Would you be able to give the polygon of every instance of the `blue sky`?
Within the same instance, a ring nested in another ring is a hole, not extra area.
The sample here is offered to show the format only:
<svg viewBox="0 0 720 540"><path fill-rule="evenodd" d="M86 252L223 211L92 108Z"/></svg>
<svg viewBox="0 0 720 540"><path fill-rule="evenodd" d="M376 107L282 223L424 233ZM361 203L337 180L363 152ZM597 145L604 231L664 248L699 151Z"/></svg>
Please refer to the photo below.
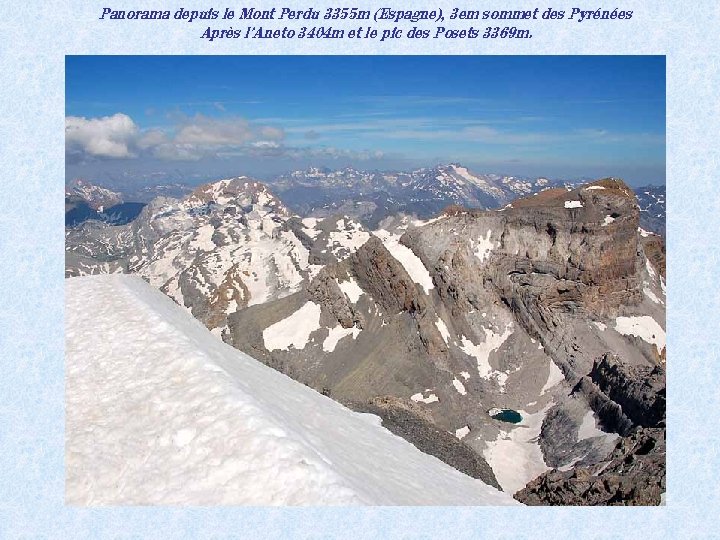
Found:
<svg viewBox="0 0 720 540"><path fill-rule="evenodd" d="M629 56L269 56L69 56L66 62L66 136L67 176L101 180L168 178L199 181L230 175L249 174L264 178L296 168L353 166L368 169L413 168L457 161L476 171L563 178L621 176L633 185L665 183L665 57Z"/></svg>

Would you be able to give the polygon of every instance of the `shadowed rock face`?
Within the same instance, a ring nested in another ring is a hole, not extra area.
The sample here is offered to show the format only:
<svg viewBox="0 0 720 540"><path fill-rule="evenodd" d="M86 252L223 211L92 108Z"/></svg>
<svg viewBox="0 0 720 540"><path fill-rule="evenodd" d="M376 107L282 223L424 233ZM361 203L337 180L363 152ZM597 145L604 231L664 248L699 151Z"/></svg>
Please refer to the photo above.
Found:
<svg viewBox="0 0 720 540"><path fill-rule="evenodd" d="M617 356L607 353L596 359L589 375L581 378L573 392L583 395L591 407L599 417L606 428L626 436L635 427L664 427L666 411L665 370L664 365L646 366L630 366Z"/></svg>
<svg viewBox="0 0 720 540"><path fill-rule="evenodd" d="M629 366L616 356L606 354L596 360L589 378L584 376L574 391L586 394L589 403L606 426L624 435L617 442L613 450L604 458L592 460L590 466L583 463L571 470L552 470L529 483L527 487L514 495L517 500L530 505L657 505L661 503L660 495L665 492L666 458L665 425L666 418L665 399L665 370L663 366Z"/></svg>
<svg viewBox="0 0 720 540"><path fill-rule="evenodd" d="M316 277L312 280L307 289L309 297L318 304L325 306L329 312L340 324L344 328L351 328L355 325L359 328L363 329L363 319L361 314L356 311L351 303L340 288L336 277L331 268L323 268Z"/></svg>
<svg viewBox="0 0 720 540"><path fill-rule="evenodd" d="M665 380L665 369L661 364L653 367L645 366L628 366L618 357L610 354L606 354L596 361L590 374L592 381L612 400L620 405L625 415L637 426L650 427L657 427L664 422L666 411Z"/></svg>
<svg viewBox="0 0 720 540"><path fill-rule="evenodd" d="M419 406L406 401L391 397L378 397L363 403L347 404L355 410L374 414L382 418L382 425L395 434L407 440L422 451L438 458L471 477L480 479L489 485L501 489L493 472L485 459L450 433L438 428Z"/></svg>
<svg viewBox="0 0 720 540"><path fill-rule="evenodd" d="M665 430L657 428L639 428L630 435L619 440L614 450L600 464L590 467L580 467L567 471L553 470L538 477L513 496L518 500L529 505L561 505L584 506L607 505L659 505L661 501L661 494L666 491L666 475L665 471L666 453Z"/></svg>
<svg viewBox="0 0 720 540"><path fill-rule="evenodd" d="M665 243L660 236L654 235L642 236L642 234L640 239L642 244L643 250L646 256L655 268L657 268L661 276L665 279L666 271L666 252Z"/></svg>
<svg viewBox="0 0 720 540"><path fill-rule="evenodd" d="M423 313L426 308L426 303L420 295L416 285L401 264L394 258L377 237L372 237L351 257L353 269L362 288L370 293L381 306L388 310L401 311L406 311L410 313Z"/></svg>

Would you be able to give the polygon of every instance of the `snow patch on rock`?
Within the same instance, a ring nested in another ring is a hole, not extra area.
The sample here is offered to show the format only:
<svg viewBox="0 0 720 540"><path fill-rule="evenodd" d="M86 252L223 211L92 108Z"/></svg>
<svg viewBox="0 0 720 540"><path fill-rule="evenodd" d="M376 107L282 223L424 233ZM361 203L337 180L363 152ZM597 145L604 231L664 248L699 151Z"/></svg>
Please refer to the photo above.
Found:
<svg viewBox="0 0 720 540"><path fill-rule="evenodd" d="M485 261L489 256L490 252L496 247L495 243L491 239L492 230L488 230L485 237L481 236L477 239L477 245L472 239L470 242L471 247L475 256L479 259L481 263Z"/></svg>
<svg viewBox="0 0 720 540"><path fill-rule="evenodd" d="M565 378L563 373L553 360L549 360L549 373L548 378L545 384L541 390L541 395L546 393L550 389L566 379Z"/></svg>
<svg viewBox="0 0 720 540"><path fill-rule="evenodd" d="M461 381L456 378L454 378L452 382L453 385L458 392L459 393L463 396L467 394L465 387Z"/></svg>
<svg viewBox="0 0 720 540"><path fill-rule="evenodd" d="M538 440L544 418L552 403L533 415L521 410L517 412L522 415L522 421L508 431L501 430L495 440L487 442L483 455L493 470L498 481L505 492L512 494L523 488L530 481L550 469L545 463Z"/></svg>
<svg viewBox="0 0 720 540"><path fill-rule="evenodd" d="M289 350L290 347L300 350L304 349L308 342L311 333L320 328L320 324L321 306L309 300L302 307L286 318L266 328L263 332L263 339L265 347L268 351L279 350Z"/></svg>
<svg viewBox="0 0 720 540"><path fill-rule="evenodd" d="M435 402L439 402L439 399L436 394L432 393L429 394L428 397L424 397L424 395L421 391L420 393L413 394L410 399L415 402L420 402L428 404Z"/></svg>
<svg viewBox="0 0 720 540"><path fill-rule="evenodd" d="M446 325L443 320L438 317L435 323L436 326L446 344L448 344L449 340L450 334Z"/></svg>
<svg viewBox="0 0 720 540"><path fill-rule="evenodd" d="M578 441L600 436L609 438L613 440L619 436L616 434L609 434L603 431L598 428L595 416L592 410L589 410L583 418L578 430Z"/></svg>
<svg viewBox="0 0 720 540"><path fill-rule="evenodd" d="M326 352L333 352L335 349L338 342L345 337L352 335L353 339L357 338L361 331L358 327L344 328L340 325L337 326L329 330L328 335L323 342L323 350Z"/></svg>
<svg viewBox="0 0 720 540"><path fill-rule="evenodd" d="M431 276L419 257L408 247L400 243L400 235L394 234L382 229L372 233L377 236L395 259L403 266L413 281L422 287L426 294L430 294L430 290L434 288L434 285Z"/></svg>
<svg viewBox="0 0 720 540"><path fill-rule="evenodd" d="M348 280L344 281L338 283L339 286L342 292L347 296L351 303L356 303L364 292L362 289L352 277Z"/></svg>
<svg viewBox="0 0 720 540"><path fill-rule="evenodd" d="M486 379L499 376L502 373L493 369L490 363L489 358L490 354L500 348L502 345L513 332L512 324L509 324L505 329L502 334L496 333L487 328L483 328L485 335L485 341L479 344L475 344L464 336L461 337L461 350L470 356L476 357L479 376Z"/></svg>
<svg viewBox="0 0 720 540"><path fill-rule="evenodd" d="M635 316L631 317L616 317L616 323L615 330L621 334L626 335L632 335L640 338L650 344L654 344L659 354L665 349L666 341L666 333L658 323L651 316Z"/></svg>

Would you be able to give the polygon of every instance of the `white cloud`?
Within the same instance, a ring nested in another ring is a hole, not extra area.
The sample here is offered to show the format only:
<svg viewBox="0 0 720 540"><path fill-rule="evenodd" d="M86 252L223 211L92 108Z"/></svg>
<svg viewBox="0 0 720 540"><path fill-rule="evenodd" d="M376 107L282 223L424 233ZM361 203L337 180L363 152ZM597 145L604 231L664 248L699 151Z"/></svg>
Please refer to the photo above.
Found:
<svg viewBox="0 0 720 540"><path fill-rule="evenodd" d="M241 146L259 140L279 140L283 138L283 131L278 128L267 126L256 126L241 118L215 119L200 115L196 115L186 121L174 137L174 142L181 144L192 144L200 146Z"/></svg>
<svg viewBox="0 0 720 540"><path fill-rule="evenodd" d="M120 112L114 115L98 118L90 118L70 116L66 118L66 149L71 152L79 152L95 157L124 158L133 157L131 146L139 131L138 127L130 117Z"/></svg>
<svg viewBox="0 0 720 540"><path fill-rule="evenodd" d="M200 115L182 118L178 125L169 129L150 129L143 132L130 117L121 112L111 116L99 118L66 117L66 152L75 159L81 158L129 158L143 155L165 160L196 160L206 157L253 150L258 148L269 149L281 148L284 132L280 128L252 123L245 119L236 117L217 119Z"/></svg>
<svg viewBox="0 0 720 540"><path fill-rule="evenodd" d="M284 138L284 133L281 129L269 126L262 126L258 131L259 136L265 139L279 140Z"/></svg>
<svg viewBox="0 0 720 540"><path fill-rule="evenodd" d="M248 122L241 119L225 121L216 120L205 117L196 117L190 122L181 128L177 133L174 139L175 142L181 144L191 144L205 146L240 145L244 144L252 140L252 132Z"/></svg>
<svg viewBox="0 0 720 540"><path fill-rule="evenodd" d="M165 133L158 129L153 129L143 133L140 137L137 142L137 146L141 149L145 150L146 149L155 147L168 143L167 137Z"/></svg>
<svg viewBox="0 0 720 540"><path fill-rule="evenodd" d="M151 152L152 156L161 160L180 161L196 161L211 153L191 144L180 144L172 142L168 142L152 147Z"/></svg>
<svg viewBox="0 0 720 540"><path fill-rule="evenodd" d="M274 141L268 141L265 140L261 141L257 141L251 144L255 148L279 148L280 146L278 142Z"/></svg>

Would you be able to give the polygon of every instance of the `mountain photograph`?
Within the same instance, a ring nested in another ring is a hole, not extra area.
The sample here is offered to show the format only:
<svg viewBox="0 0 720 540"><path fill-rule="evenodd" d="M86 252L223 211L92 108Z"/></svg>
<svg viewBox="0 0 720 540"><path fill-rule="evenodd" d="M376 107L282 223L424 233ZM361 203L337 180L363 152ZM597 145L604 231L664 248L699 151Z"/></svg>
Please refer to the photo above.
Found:
<svg viewBox="0 0 720 540"><path fill-rule="evenodd" d="M70 505L429 506L656 506L666 504L665 58L656 56L136 56L68 56L66 60L65 177L65 500Z"/></svg>

